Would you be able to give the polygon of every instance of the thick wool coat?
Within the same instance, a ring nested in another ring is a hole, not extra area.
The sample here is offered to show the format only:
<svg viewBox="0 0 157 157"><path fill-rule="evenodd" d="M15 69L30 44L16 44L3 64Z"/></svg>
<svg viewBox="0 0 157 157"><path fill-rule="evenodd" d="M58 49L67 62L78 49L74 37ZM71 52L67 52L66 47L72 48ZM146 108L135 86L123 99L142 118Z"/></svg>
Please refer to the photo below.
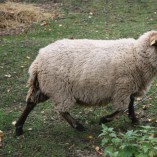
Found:
<svg viewBox="0 0 157 157"><path fill-rule="evenodd" d="M28 92L27 99L32 96L33 87L32 84L35 80L35 77L37 77L41 91L46 95L52 99L55 104L56 111L61 112L68 111L71 106L79 104L85 104L86 106L93 105L105 105L111 102L116 110L123 110L127 108L130 101L130 95L134 94L134 96L141 96L146 93L157 73L157 48L155 44L151 44L152 40L157 39L157 31L150 31L141 36L136 40L131 38L127 39L109 40L99 40L77 39L72 40L66 39L60 40L53 43L44 48L40 49L39 53L29 69L29 74L30 76L29 81L30 88Z"/></svg>

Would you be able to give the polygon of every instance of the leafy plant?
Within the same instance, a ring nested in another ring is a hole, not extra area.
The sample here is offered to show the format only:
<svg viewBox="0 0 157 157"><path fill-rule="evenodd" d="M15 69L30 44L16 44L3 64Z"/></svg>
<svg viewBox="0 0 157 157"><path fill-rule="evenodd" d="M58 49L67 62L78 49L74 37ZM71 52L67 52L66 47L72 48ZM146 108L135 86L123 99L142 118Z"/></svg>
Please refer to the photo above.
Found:
<svg viewBox="0 0 157 157"><path fill-rule="evenodd" d="M125 133L120 132L118 133L113 130L113 128L110 128L105 125L102 125L103 129L103 132L99 135L103 137L102 142L103 147L105 147L104 152L104 156L117 157L124 157L122 156L129 157L156 157L157 155L157 131L155 127L147 126L142 126L137 130L129 130Z"/></svg>

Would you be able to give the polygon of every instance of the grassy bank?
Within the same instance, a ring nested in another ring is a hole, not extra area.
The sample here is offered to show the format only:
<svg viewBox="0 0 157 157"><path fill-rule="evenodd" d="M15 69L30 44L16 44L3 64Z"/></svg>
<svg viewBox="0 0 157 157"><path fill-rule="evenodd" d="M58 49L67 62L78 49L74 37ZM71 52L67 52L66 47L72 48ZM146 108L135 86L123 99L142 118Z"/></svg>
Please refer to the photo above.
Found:
<svg viewBox="0 0 157 157"><path fill-rule="evenodd" d="M72 157L99 156L94 148L97 146L101 147L101 140L98 136L101 132L102 127L98 125L99 118L111 112L111 107L103 108L73 108L70 113L85 124L87 131L80 133L74 130L65 122L56 115L53 111L53 105L49 102L38 105L30 115L24 127L25 133L24 135L18 138L14 138L14 127L11 123L17 119L25 106L25 97L27 93L27 89L26 84L28 76L27 72L28 68L38 52L40 48L58 39L67 38L80 38L103 39L113 39L127 37L132 37L136 38L144 32L153 29L157 29L157 9L156 11L157 2L152 0L145 1L143 0L137 0L133 1L129 0L118 0L114 2L99 0L84 1L82 0L77 1L73 0L63 0L62 4L58 4L58 11L61 16L46 22L48 23L42 27L40 23L33 24L32 30L24 34L0 37L0 118L0 128L4 133L4 146L0 150L0 156L7 157ZM151 104L147 110L142 110L146 116L145 119L157 118L156 96L153 96L145 102L145 105ZM117 129L125 130L131 128L130 122L127 118L127 116L120 117L120 119L108 124ZM156 83L154 83L150 93L156 91ZM151 126L157 124L150 121ZM142 112L138 108L136 112Z"/></svg>

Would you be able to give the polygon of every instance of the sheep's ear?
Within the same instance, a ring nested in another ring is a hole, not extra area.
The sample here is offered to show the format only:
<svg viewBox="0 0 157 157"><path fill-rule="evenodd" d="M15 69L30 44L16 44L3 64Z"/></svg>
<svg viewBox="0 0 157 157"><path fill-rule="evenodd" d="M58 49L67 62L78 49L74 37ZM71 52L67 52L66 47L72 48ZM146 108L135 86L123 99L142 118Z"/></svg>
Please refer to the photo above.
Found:
<svg viewBox="0 0 157 157"><path fill-rule="evenodd" d="M154 40L153 39L150 43L151 46L155 45L156 41Z"/></svg>
<svg viewBox="0 0 157 157"><path fill-rule="evenodd" d="M157 35L153 36L150 38L150 45L153 46L157 46Z"/></svg>
<svg viewBox="0 0 157 157"><path fill-rule="evenodd" d="M155 39L151 41L150 44L152 46L154 46L157 42Z"/></svg>

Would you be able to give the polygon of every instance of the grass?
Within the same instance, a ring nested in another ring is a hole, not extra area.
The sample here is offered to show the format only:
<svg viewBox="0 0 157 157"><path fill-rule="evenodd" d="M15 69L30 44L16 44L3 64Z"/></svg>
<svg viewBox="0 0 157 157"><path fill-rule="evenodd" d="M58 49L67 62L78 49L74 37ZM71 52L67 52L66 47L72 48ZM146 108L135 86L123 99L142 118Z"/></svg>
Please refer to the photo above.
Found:
<svg viewBox="0 0 157 157"><path fill-rule="evenodd" d="M127 0L118 0L114 2L99 0L83 1L69 0L71 1L63 0L59 10L63 16L48 22L48 25L44 26L40 26L40 24L34 24L33 29L26 34L10 36L3 36L0 40L0 80L0 128L4 133L4 146L0 150L0 156L11 157L50 157L48 156L57 157L95 156L98 156L94 148L101 145L101 140L98 136L101 132L101 126L98 125L99 117L108 113L111 112L110 107L105 108L75 108L70 111L78 119L84 123L87 129L87 131L80 133L72 129L53 112L53 105L48 102L38 105L30 115L24 127L25 133L24 135L18 138L14 138L14 127L11 123L17 119L23 110L25 103L25 98L27 91L26 83L28 77L27 70L37 54L39 49L56 40L64 38L81 38L104 39L113 39L127 37L132 37L136 38L144 32L153 29L157 29L157 15L156 8L157 2L154 0L150 0L146 1L142 0L131 1ZM151 103L152 105L145 111L143 111L147 118L157 118L156 113L157 109L156 104L156 95L144 102L146 105ZM125 116L108 124L116 129L126 130L132 127L126 116ZM156 91L156 81L150 91L151 93ZM156 125L156 123L148 122L152 125ZM32 127L32 131L27 130ZM136 111L140 112L141 108Z"/></svg>

